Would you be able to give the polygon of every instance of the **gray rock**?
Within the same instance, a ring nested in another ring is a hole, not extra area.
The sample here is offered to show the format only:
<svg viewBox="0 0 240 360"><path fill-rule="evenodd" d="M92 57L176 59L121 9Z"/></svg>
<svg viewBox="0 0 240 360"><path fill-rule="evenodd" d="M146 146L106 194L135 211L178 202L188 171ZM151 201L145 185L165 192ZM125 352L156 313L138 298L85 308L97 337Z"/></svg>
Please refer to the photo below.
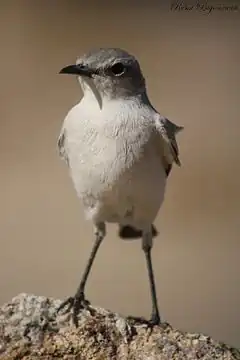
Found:
<svg viewBox="0 0 240 360"><path fill-rule="evenodd" d="M85 309L79 316L79 327L75 328L71 321L70 314L56 314L56 309L62 301L49 298L21 293L10 302L2 306L0 310L0 360L7 360L31 360L42 359L46 360L55 359L78 360L145 360L195 359L210 360L218 359L227 360L240 360L240 351L224 344L215 341L208 336L201 334L195 334L185 333L174 329L167 323L160 326L156 326L151 330L145 325L139 325L128 321L118 314L93 306L91 313Z"/></svg>

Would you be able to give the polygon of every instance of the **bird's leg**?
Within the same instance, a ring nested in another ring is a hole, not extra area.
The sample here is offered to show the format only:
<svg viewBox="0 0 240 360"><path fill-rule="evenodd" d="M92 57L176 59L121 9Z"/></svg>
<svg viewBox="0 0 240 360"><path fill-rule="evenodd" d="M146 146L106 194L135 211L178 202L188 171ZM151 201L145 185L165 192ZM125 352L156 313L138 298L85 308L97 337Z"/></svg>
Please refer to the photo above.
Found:
<svg viewBox="0 0 240 360"><path fill-rule="evenodd" d="M104 223L98 223L95 228L95 233L96 239L84 272L80 283L75 295L65 300L59 307L58 312L68 305L66 312L70 311L70 309L73 309L73 321L77 328L78 322L77 316L80 311L84 308L88 307L89 303L85 298L85 286L96 255L101 243L105 236L106 231Z"/></svg>
<svg viewBox="0 0 240 360"><path fill-rule="evenodd" d="M151 228L144 231L143 230L142 243L142 248L145 254L147 266L151 294L152 304L152 312L151 317L149 321L145 319L142 317L128 316L127 319L134 323L145 324L151 327L155 325L159 325L161 321L160 322L160 317L158 307L157 300L155 283L151 257L152 241L153 237L152 234L152 230Z"/></svg>
<svg viewBox="0 0 240 360"><path fill-rule="evenodd" d="M161 323L158 307L155 282L153 269L152 264L151 250L152 248L153 243L152 238L152 233L150 228L150 231L144 231L143 233L142 244L142 248L145 254L147 266L149 280L150 286L152 305L152 311L151 315L150 322L153 325L157 325Z"/></svg>

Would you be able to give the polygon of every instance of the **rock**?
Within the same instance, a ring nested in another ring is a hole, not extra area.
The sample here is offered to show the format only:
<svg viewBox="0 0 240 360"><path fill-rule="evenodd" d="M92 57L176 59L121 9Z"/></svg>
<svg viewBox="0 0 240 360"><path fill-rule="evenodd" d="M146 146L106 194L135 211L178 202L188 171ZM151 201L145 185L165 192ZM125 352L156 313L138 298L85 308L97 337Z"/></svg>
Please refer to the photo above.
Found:
<svg viewBox="0 0 240 360"><path fill-rule="evenodd" d="M197 359L212 360L216 359L229 360L240 360L240 351L224 344L215 341L208 336L201 334L191 334L174 329L167 323L149 329L146 325L129 322L118 314L93 306L91 313L87 310L83 310L79 316L79 327L77 328L72 324L70 314L56 314L56 309L62 301L49 298L21 293L10 302L2 306L0 310L0 360L32 360L41 359L47 360L54 359L77 360L144 360Z"/></svg>

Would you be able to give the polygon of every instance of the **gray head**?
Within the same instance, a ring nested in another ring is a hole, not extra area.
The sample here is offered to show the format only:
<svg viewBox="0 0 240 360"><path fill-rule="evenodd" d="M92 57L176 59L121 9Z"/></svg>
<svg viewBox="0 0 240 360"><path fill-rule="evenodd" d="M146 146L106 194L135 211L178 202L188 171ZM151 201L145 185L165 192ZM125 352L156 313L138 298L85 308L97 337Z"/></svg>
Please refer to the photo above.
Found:
<svg viewBox="0 0 240 360"><path fill-rule="evenodd" d="M140 66L136 58L124 50L116 48L99 48L92 51L77 59L76 64L65 67L59 73L77 75L84 92L88 85L93 90L90 82L94 84L102 99L105 97L112 99L122 97L129 97L145 93L145 81L141 71Z"/></svg>

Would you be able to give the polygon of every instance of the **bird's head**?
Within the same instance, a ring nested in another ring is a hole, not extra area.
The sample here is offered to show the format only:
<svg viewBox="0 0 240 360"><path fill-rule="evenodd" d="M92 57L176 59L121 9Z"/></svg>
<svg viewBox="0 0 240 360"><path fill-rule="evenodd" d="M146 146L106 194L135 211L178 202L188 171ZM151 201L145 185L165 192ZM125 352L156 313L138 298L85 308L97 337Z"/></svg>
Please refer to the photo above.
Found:
<svg viewBox="0 0 240 360"><path fill-rule="evenodd" d="M78 78L84 93L88 91L96 92L101 99L105 98L109 99L124 98L137 95L145 92L145 81L141 71L140 66L136 58L124 50L116 48L102 48L94 50L77 59L76 64L64 67L60 72L62 74L67 74L76 75Z"/></svg>

